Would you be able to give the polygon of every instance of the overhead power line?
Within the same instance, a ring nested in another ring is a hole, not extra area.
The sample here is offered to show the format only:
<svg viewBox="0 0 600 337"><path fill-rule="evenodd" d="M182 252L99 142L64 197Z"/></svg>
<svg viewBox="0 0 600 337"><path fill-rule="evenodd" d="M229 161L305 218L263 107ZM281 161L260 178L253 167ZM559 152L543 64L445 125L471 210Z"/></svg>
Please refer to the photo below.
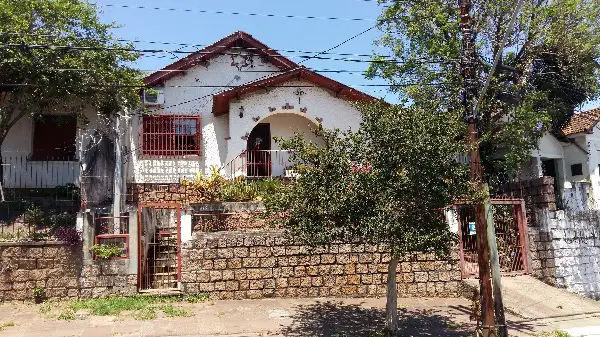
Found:
<svg viewBox="0 0 600 337"><path fill-rule="evenodd" d="M250 84L246 85L167 85L162 87L167 88L224 88L229 89L243 87L276 88L314 88L319 86L313 85L257 85ZM453 84L458 84L451 82L441 82L437 83L412 83L390 84L365 84L345 85L349 87L402 87L418 85L433 86ZM147 88L143 85L130 85L108 84L82 84L81 87L106 88ZM16 83L0 83L0 87L46 87L51 86L44 84Z"/></svg>
<svg viewBox="0 0 600 337"><path fill-rule="evenodd" d="M102 50L115 51L124 51L142 53L151 53L155 54L159 53L174 54L193 54L208 55L212 54L223 55L231 55L236 56L240 55L239 53L225 52L211 52L193 51L175 50L153 49L144 49L115 47L99 47L77 46L56 45L44 44L29 44L9 43L7 44L0 44L0 48L29 49L42 49L66 51L98 51ZM306 60L312 59L325 60L330 60L361 63L382 63L386 62L395 63L404 63L404 61L394 60L371 60L348 58L341 58L317 56L297 55L279 55L279 56L291 58L300 58ZM445 63L449 61L426 61L423 63Z"/></svg>
<svg viewBox="0 0 600 337"><path fill-rule="evenodd" d="M369 28L349 38L333 47L330 48L324 51L318 53L313 56L306 59L300 62L301 63L302 63L311 59L314 59L325 53L329 52L337 48L354 39L368 32L377 27L377 25L374 26Z"/></svg>
<svg viewBox="0 0 600 337"><path fill-rule="evenodd" d="M130 43L159 44L157 45L169 45L183 47L193 47L198 48L210 46L218 48L219 47L228 47L232 49L238 49L254 51L268 51L280 53L295 53L312 54L319 53L323 55L351 56L356 57L373 57L373 54L347 53L342 53L324 52L305 50L278 49L270 48L242 47L222 45L187 43L178 42L156 41L143 40L117 39L115 40L119 42ZM50 34L36 34L22 33L0 32L0 36L2 35L33 36L43 38L60 38L71 39L72 37L61 36ZM81 37L77 37L76 40L85 41L98 40L100 39L93 39ZM379 57L390 58L394 57L390 55L378 55Z"/></svg>
<svg viewBox="0 0 600 337"><path fill-rule="evenodd" d="M179 8L154 7L130 5L114 4L97 4L100 6L112 8L144 9L147 10L159 10L177 12L184 12L208 14L253 16L258 17L284 18L303 19L333 20L346 21L363 21L376 22L379 20L368 18L354 18L332 17L310 16L289 15L281 14L255 13L236 12L218 11L197 9Z"/></svg>

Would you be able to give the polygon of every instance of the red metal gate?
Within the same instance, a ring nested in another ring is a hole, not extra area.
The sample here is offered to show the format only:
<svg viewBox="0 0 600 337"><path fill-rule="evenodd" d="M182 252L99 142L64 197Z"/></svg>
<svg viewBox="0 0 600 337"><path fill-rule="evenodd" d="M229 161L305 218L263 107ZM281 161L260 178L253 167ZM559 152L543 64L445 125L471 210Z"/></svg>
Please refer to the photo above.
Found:
<svg viewBox="0 0 600 337"><path fill-rule="evenodd" d="M179 204L157 203L155 204L143 204L139 206L138 212L139 222L139 258L138 287L140 291L159 290L179 290L181 277L181 247L180 228L181 208Z"/></svg>
<svg viewBox="0 0 600 337"><path fill-rule="evenodd" d="M527 228L525 212L525 205L523 199L492 199L492 206L494 210L494 223L500 268L503 275L529 273L527 257ZM459 225L459 234L461 269L463 278L478 277L479 273L477 250L474 209L472 205L458 204L456 208Z"/></svg>

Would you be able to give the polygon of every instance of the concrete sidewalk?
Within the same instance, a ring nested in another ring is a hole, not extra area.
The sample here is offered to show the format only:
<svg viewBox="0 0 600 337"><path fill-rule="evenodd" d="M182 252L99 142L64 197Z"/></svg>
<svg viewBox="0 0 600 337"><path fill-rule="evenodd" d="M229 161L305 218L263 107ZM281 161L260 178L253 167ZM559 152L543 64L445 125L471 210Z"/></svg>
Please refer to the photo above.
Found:
<svg viewBox="0 0 600 337"><path fill-rule="evenodd" d="M119 317L90 317L68 321L45 319L38 313L39 306L19 304L0 304L0 323L13 322L14 326L5 327L0 336L15 337L35 336L52 337L83 336L89 337L142 336L229 336L233 337L282 336L339 336L372 336L383 327L385 299L271 299L269 300L217 301L198 304L181 304L185 309L194 313L194 317L172 318L161 317L150 321L137 321L126 315ZM399 299L401 336L425 337L430 336L469 337L473 335L474 323L469 321L470 303L467 299ZM558 317L544 321L539 319L526 319L508 315L511 336L527 336L536 331L554 330ZM575 324L586 319L591 323L594 317L563 318L560 319Z"/></svg>

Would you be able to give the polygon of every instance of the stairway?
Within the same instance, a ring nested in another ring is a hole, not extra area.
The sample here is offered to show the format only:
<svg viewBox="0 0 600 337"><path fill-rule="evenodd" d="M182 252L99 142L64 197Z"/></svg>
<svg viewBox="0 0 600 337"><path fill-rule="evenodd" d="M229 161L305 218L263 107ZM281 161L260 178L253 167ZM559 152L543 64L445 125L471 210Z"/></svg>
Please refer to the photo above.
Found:
<svg viewBox="0 0 600 337"><path fill-rule="evenodd" d="M177 244L178 235L176 226L170 226L168 227L157 227L154 236L150 245L150 251L148 255L148 283L147 287L151 289L178 289L178 242Z"/></svg>

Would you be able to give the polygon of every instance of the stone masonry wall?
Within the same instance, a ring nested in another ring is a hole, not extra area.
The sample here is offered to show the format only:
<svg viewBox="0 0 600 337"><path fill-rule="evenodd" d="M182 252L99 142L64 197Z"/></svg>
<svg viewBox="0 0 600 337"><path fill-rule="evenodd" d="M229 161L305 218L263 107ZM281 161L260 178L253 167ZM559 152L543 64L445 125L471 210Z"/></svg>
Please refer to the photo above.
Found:
<svg viewBox="0 0 600 337"><path fill-rule="evenodd" d="M191 187L176 183L172 184L157 184L153 183L143 184L134 184L130 183L127 187L127 202L134 203L177 203L185 205L192 203L198 203L205 202L198 192Z"/></svg>
<svg viewBox="0 0 600 337"><path fill-rule="evenodd" d="M122 261L112 261L83 263L82 254L82 249L80 245L72 246L54 242L33 242L31 243L0 243L0 301L22 300L31 300L33 296L33 291L35 287L43 289L47 298L53 300L72 298L86 298L107 296L113 294L132 295L137 293L137 275L124 275Z"/></svg>
<svg viewBox="0 0 600 337"><path fill-rule="evenodd" d="M564 288L570 291L596 300L600 299L600 226L600 215L597 211L581 212L569 214L564 211L541 211L538 215L538 225L540 229L540 233L544 233L545 245L548 249L540 255L545 261L546 270L549 278L554 276L556 286Z"/></svg>
<svg viewBox="0 0 600 337"><path fill-rule="evenodd" d="M205 292L218 299L235 299L277 297L368 297L385 296L386 288L388 255L376 246L364 245L337 244L327 248L322 248L311 251L306 247L297 245L284 238L280 232L262 231L250 232L197 233L195 239L182 248L182 279L185 293ZM419 254L403 260L398 265L398 286L399 296L410 297L414 296L459 297L461 276L457 252L453 252L449 260L437 260L433 254Z"/></svg>

